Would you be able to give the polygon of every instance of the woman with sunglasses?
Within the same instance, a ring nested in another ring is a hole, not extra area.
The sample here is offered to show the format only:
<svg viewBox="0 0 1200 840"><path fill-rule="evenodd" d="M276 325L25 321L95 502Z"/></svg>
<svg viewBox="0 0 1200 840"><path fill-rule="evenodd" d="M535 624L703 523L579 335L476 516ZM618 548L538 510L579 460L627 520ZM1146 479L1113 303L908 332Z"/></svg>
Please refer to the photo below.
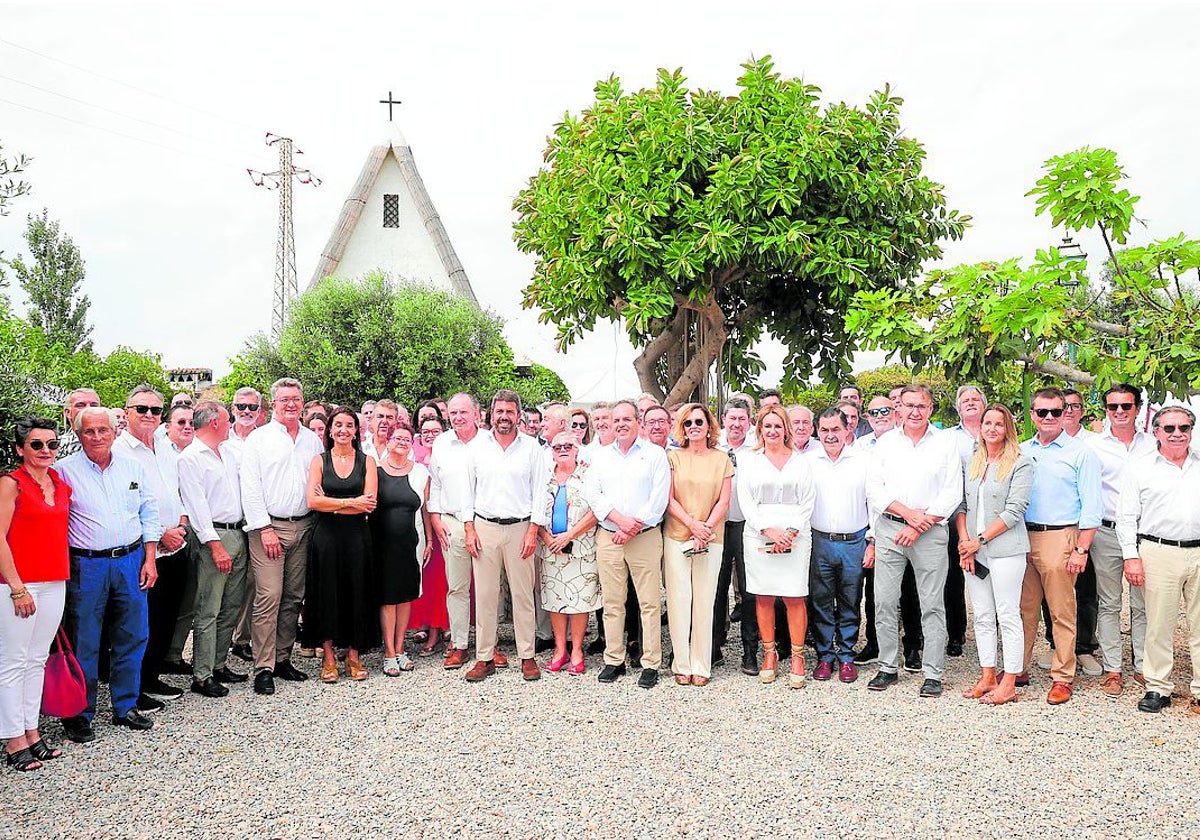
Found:
<svg viewBox="0 0 1200 840"><path fill-rule="evenodd" d="M449 620L446 599L448 591L445 562L440 542L436 539L429 541L432 551L422 571L421 594L412 604L409 624L418 629L412 638L422 646L417 650L420 657L428 657L435 654L442 638L449 632ZM413 459L428 469L433 444L444 429L440 410L435 401L427 401L418 410L419 423L418 428L419 434L413 445Z"/></svg>
<svg viewBox="0 0 1200 840"><path fill-rule="evenodd" d="M67 532L71 490L53 468L59 444L55 422L39 418L26 418L15 424L16 451L21 463L17 469L0 477L0 555L0 651L0 738L7 739L6 763L18 771L38 770L44 761L61 757L62 751L43 742L38 727L46 660L64 611L69 566Z"/></svg>
<svg viewBox="0 0 1200 840"><path fill-rule="evenodd" d="M568 429L575 436L579 452L590 444L593 436L588 414L583 408L575 408L571 410Z"/></svg>
<svg viewBox="0 0 1200 840"><path fill-rule="evenodd" d="M576 437L570 430L556 434L551 443L553 466L545 486L544 499L548 527L540 527L537 560L540 568L539 583L542 606L550 615L554 638L554 654L548 666L550 672L560 672L565 666L570 675L581 676L585 669L583 643L590 613L601 606L595 534L598 523L585 498L583 475L586 467L578 462L579 445ZM567 651L569 632L571 651Z"/></svg>
<svg viewBox="0 0 1200 840"><path fill-rule="evenodd" d="M667 452L671 472L671 484L664 534L664 571L669 629L673 652L672 667L677 685L704 686L710 681L713 609L723 550L724 522L731 496L734 467L728 453L717 449L719 430L709 409L700 403L687 403L677 413L673 436L680 446Z"/></svg>
<svg viewBox="0 0 1200 840"><path fill-rule="evenodd" d="M955 516L960 562L974 611L974 628L981 670L980 679L962 695L990 706L1016 701L1016 681L1023 668L1024 634L1021 613L1021 598L1029 541L1023 517L1030 500L1034 471L1034 461L1020 451L1014 417L1004 405L993 404L982 413L979 442L966 465L964 503ZM997 626L1003 646L1003 677L997 680Z"/></svg>

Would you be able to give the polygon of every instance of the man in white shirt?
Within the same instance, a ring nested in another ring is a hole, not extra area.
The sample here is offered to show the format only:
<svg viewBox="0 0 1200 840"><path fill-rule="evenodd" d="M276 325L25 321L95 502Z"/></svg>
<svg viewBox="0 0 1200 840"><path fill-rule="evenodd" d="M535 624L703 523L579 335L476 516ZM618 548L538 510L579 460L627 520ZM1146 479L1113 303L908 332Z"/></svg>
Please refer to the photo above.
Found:
<svg viewBox="0 0 1200 840"><path fill-rule="evenodd" d="M470 593L472 561L465 542L465 523L471 519L471 496L468 481L469 446L479 433L479 406L472 395L460 392L451 397L446 407L453 434L439 434L432 447L429 465L430 476L429 507L433 531L442 546L445 561L447 581L447 607L450 629L443 664L446 670L460 669L465 663L470 626Z"/></svg>
<svg viewBox="0 0 1200 840"><path fill-rule="evenodd" d="M637 684L646 689L656 686L661 659L661 613L663 538L660 526L666 510L670 491L670 469L664 448L640 437L636 404L624 399L613 406L614 444L599 451L585 476L585 491L589 505L602 526L597 532L597 556L603 600L606 637L605 665L597 679L610 684L624 674L626 650L624 630L628 576L632 577L639 604L642 635L641 675Z"/></svg>
<svg viewBox="0 0 1200 840"><path fill-rule="evenodd" d="M837 407L822 412L817 419L820 449L807 454L812 471L816 494L812 517L812 552L809 570L809 601L814 619L812 629L818 662L812 678L820 681L831 679L836 661L840 682L854 682L858 675L854 659L861 618L859 610L863 569L874 565L875 547L868 539L869 512L866 493L868 454L849 445L852 430L845 414Z"/></svg>
<svg viewBox="0 0 1200 840"><path fill-rule="evenodd" d="M947 578L944 597L947 620L947 656L962 657L967 625L965 583L958 550L958 536L956 527L949 527L948 534ZM967 384L959 387L955 397L955 406L961 422L949 432L956 437L964 469L969 462L981 433L982 418L987 404L983 390L977 385Z"/></svg>
<svg viewBox="0 0 1200 840"><path fill-rule="evenodd" d="M793 405L786 409L792 432L793 447L804 454L820 448L820 443L813 437L814 427L813 411L804 405Z"/></svg>
<svg viewBox="0 0 1200 840"><path fill-rule="evenodd" d="M1103 395L1104 406L1109 422L1105 430L1084 439L1100 461L1103 514L1091 546L1090 565L1094 568L1097 609L1095 622L1101 653L1101 667L1105 675L1100 688L1110 696L1117 697L1123 692L1123 644L1121 635L1124 563L1125 558L1116 531L1117 508L1123 470L1135 459L1156 452L1155 436L1138 430L1136 426L1142 403L1141 389L1128 383L1112 386ZM1147 623L1144 592L1141 586L1129 587L1131 649L1135 680L1141 675ZM1080 605L1078 622L1082 625L1083 611ZM1081 655L1080 666L1088 670ZM1081 600L1079 587L1077 582L1077 599ZM1064 420L1072 413L1068 410L1064 415ZM1072 397L1067 394L1068 406Z"/></svg>
<svg viewBox="0 0 1200 840"><path fill-rule="evenodd" d="M1152 422L1158 450L1130 461L1125 469L1118 501L1117 533L1124 558L1124 574L1132 587L1144 587L1147 624L1143 665L1147 691L1138 705L1139 711L1156 713L1170 706L1173 691L1174 639L1181 599L1187 620L1188 643L1192 654L1189 712L1200 716L1200 588L1200 458L1191 449L1195 418L1193 411L1180 406L1168 406L1156 414Z"/></svg>
<svg viewBox="0 0 1200 840"><path fill-rule="evenodd" d="M229 692L224 683L246 682L247 677L229 670L226 654L230 647L238 614L245 595L245 577L248 554L241 500L238 458L234 445L229 442L231 424L227 410L221 404L209 401L199 403L194 412L195 438L179 457L180 492L200 544L193 628L192 692L211 698L224 696Z"/></svg>
<svg viewBox="0 0 1200 840"><path fill-rule="evenodd" d="M727 640L727 628L729 617L728 595L735 569L740 604L753 605L754 599L745 589L744 532L745 522L737 496L737 485L734 481L730 501L729 512L725 521L721 568L718 577L713 623L713 667L724 658L720 650ZM747 434L751 424L751 409L749 403L739 398L731 398L726 404L723 419L723 443L719 448L729 453L736 469L738 458L753 449ZM739 621L743 649L742 670L746 675L757 676L759 669L757 654L759 641L757 623L751 614Z"/></svg>
<svg viewBox="0 0 1200 840"><path fill-rule="evenodd" d="M466 681L479 682L494 674L496 666L508 664L496 651L501 571L506 575L510 591L515 639L523 677L527 682L541 678L535 651L537 565L535 555L538 527L547 524L542 493L547 475L541 446L531 437L517 431L521 412L519 395L503 388L494 394L491 404L491 430L481 434L470 444L468 464L469 515L464 523L466 547L473 560L476 600L476 662L465 676Z"/></svg>
<svg viewBox="0 0 1200 840"><path fill-rule="evenodd" d="M395 402L389 399L381 399L376 402L373 408L371 418L371 429L366 439L362 441L362 451L379 461L384 450L387 442L394 430L399 417L399 407Z"/></svg>
<svg viewBox="0 0 1200 840"><path fill-rule="evenodd" d="M922 656L925 679L920 691L922 697L941 696L946 636L944 593L946 574L947 521L963 499L963 477L959 451L953 437L934 428L929 421L934 406L932 390L926 385L914 384L903 387L900 397L902 427L878 440L870 466L867 490L871 510L880 512L874 527L877 548L875 574L876 618L880 649L880 669L867 688L881 692L897 682L899 647L897 613L905 564L913 566L921 606L924 643Z"/></svg>
<svg viewBox="0 0 1200 840"><path fill-rule="evenodd" d="M857 448L869 449L875 446L879 437L894 428L897 413L890 398L885 396L877 396L871 399L865 412L865 417L871 429L870 433L864 436L856 437L854 444Z"/></svg>
<svg viewBox="0 0 1200 840"><path fill-rule="evenodd" d="M271 385L272 420L251 434L245 443L239 476L254 582L251 635L255 670L254 691L262 696L275 693L275 676L291 681L303 681L308 675L292 666L290 655L297 635L300 606L304 596L308 534L312 521L307 501L307 478L312 460L323 452L323 445L314 432L300 425L304 393L298 380L283 377Z"/></svg>
<svg viewBox="0 0 1200 840"><path fill-rule="evenodd" d="M247 438L258 426L259 413L262 406L263 399L256 389L249 387L241 387L235 393L231 408L234 420L227 439L232 451L240 458ZM239 612L231 650L234 655L248 662L253 662L253 657L250 646L251 607L254 599L248 594L242 599L242 606ZM252 570L247 560L246 568L245 591L249 594L253 592Z"/></svg>

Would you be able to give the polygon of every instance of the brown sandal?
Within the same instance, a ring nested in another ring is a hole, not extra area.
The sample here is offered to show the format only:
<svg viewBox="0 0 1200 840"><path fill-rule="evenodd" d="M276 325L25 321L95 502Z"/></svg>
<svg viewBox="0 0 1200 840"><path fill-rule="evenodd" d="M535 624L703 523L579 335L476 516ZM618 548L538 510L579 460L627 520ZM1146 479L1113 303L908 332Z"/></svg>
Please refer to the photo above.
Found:
<svg viewBox="0 0 1200 840"><path fill-rule="evenodd" d="M1017 702L1019 697L1016 693L1007 698L1001 699L997 699L993 692L987 692L980 698L979 702L984 705L995 706Z"/></svg>
<svg viewBox="0 0 1200 840"><path fill-rule="evenodd" d="M328 684L337 683L339 676L336 659L323 659L320 677L321 682Z"/></svg>
<svg viewBox="0 0 1200 840"><path fill-rule="evenodd" d="M349 675L352 680L357 681L361 681L366 679L368 675L368 671L362 664L360 660L357 656L348 656L346 662Z"/></svg>

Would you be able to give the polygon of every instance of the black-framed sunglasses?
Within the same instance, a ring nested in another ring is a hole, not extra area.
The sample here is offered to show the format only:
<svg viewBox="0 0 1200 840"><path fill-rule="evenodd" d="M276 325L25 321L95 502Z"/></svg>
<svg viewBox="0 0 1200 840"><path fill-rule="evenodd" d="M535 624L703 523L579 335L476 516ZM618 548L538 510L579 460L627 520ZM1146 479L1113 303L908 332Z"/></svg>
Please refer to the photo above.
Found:
<svg viewBox="0 0 1200 840"><path fill-rule="evenodd" d="M569 428L576 429L586 429L589 425L585 422L576 422L572 421Z"/></svg>
<svg viewBox="0 0 1200 840"><path fill-rule="evenodd" d="M559 444L557 445L552 445L551 449L556 453L568 452L575 449L575 444Z"/></svg>
<svg viewBox="0 0 1200 840"><path fill-rule="evenodd" d="M260 404L234 403L234 408L239 411L258 411L260 407Z"/></svg>
<svg viewBox="0 0 1200 840"><path fill-rule="evenodd" d="M1116 411L1131 411L1134 407L1134 402L1124 402L1122 403L1106 403L1106 410L1115 412Z"/></svg>
<svg viewBox="0 0 1200 840"><path fill-rule="evenodd" d="M1066 412L1073 413L1078 412L1082 412L1084 406L1080 403L1067 403L1064 407Z"/></svg>
<svg viewBox="0 0 1200 840"><path fill-rule="evenodd" d="M1184 434L1190 433L1193 429L1193 425L1189 423L1183 424L1165 424L1159 427L1167 434L1173 434L1177 431Z"/></svg>
<svg viewBox="0 0 1200 840"><path fill-rule="evenodd" d="M684 420L682 424L684 428L690 428L694 426L703 426L707 422L703 419L687 419L689 420Z"/></svg>
<svg viewBox="0 0 1200 840"><path fill-rule="evenodd" d="M867 414L872 417L887 417L892 413L892 409L889 407L879 407L881 408L867 409Z"/></svg>
<svg viewBox="0 0 1200 840"><path fill-rule="evenodd" d="M60 443L58 439L53 439L46 441L38 439L28 440L25 445L34 451L40 451L44 448L52 452L59 449Z"/></svg>
<svg viewBox="0 0 1200 840"><path fill-rule="evenodd" d="M1040 408L1038 409L1033 409L1033 413L1039 418L1044 419L1049 416L1049 417L1060 418L1064 413L1064 408Z"/></svg>
<svg viewBox="0 0 1200 840"><path fill-rule="evenodd" d="M139 414L144 415L148 413L156 417L162 415L163 411L163 406L127 405L126 410L132 410Z"/></svg>

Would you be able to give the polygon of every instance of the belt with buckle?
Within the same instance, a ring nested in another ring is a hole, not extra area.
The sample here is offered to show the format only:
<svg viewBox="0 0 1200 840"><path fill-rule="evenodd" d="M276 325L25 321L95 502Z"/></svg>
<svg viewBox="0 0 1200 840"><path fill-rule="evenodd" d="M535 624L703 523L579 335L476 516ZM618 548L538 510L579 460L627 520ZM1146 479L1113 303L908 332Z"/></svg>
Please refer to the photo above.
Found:
<svg viewBox="0 0 1200 840"><path fill-rule="evenodd" d="M69 548L70 556L85 558L105 558L114 559L128 555L139 548L143 542L140 538L127 545L108 549L96 550Z"/></svg>
<svg viewBox="0 0 1200 840"><path fill-rule="evenodd" d="M1139 540L1146 540L1168 546L1180 548L1195 548L1200 547L1200 539L1186 540L1178 540L1162 538L1152 535L1139 533L1137 536Z"/></svg>
<svg viewBox="0 0 1200 840"><path fill-rule="evenodd" d="M292 522L296 522L304 520L311 516L311 511L304 514L293 516L277 516L271 515L270 518L275 521Z"/></svg>
<svg viewBox="0 0 1200 840"><path fill-rule="evenodd" d="M1067 524L1050 524L1026 523L1026 531L1037 532L1055 531L1073 527L1075 523Z"/></svg>
<svg viewBox="0 0 1200 840"><path fill-rule="evenodd" d="M245 524L245 520L243 519L235 523L215 522L217 521L212 522L213 528L221 530L241 530Z"/></svg>
<svg viewBox="0 0 1200 840"><path fill-rule="evenodd" d="M477 513L475 518L495 524L503 526L513 525L530 521L530 517L517 518L519 517L499 518L488 517Z"/></svg>
<svg viewBox="0 0 1200 840"><path fill-rule="evenodd" d="M813 529L813 534L827 540L835 542L852 542L863 538L866 529L864 528L856 532L848 533L828 533Z"/></svg>
<svg viewBox="0 0 1200 840"><path fill-rule="evenodd" d="M1102 519L1101 522L1102 526L1111 529L1116 529L1116 521L1107 519Z"/></svg>
<svg viewBox="0 0 1200 840"><path fill-rule="evenodd" d="M884 517L892 521L903 524L907 524L906 520L903 517L895 515L891 513L884 511L882 514Z"/></svg>

